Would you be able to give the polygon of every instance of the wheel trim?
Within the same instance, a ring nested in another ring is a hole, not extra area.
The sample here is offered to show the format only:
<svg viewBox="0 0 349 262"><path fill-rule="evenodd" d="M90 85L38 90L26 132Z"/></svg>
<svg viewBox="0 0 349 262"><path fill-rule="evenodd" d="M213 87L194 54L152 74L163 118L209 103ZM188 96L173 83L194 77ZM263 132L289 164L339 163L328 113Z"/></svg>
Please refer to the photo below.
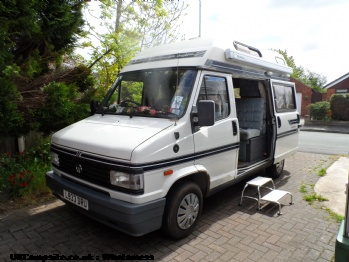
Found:
<svg viewBox="0 0 349 262"><path fill-rule="evenodd" d="M187 229L191 227L195 221L198 215L199 211L199 200L196 194L191 193L191 194L186 195L181 202L178 208L177 215L177 220L178 226L182 229Z"/></svg>

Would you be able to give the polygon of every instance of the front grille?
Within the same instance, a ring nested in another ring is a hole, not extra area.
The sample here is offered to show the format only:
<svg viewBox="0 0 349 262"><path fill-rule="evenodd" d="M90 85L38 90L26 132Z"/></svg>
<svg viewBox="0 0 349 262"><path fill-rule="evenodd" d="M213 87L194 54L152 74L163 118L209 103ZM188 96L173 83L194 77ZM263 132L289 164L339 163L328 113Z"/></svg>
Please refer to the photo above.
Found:
<svg viewBox="0 0 349 262"><path fill-rule="evenodd" d="M58 169L70 175L89 182L105 187L110 188L114 188L110 183L109 173L111 168L104 164L94 162L74 156L64 154L60 153L60 165ZM80 174L77 170L81 167Z"/></svg>
<svg viewBox="0 0 349 262"><path fill-rule="evenodd" d="M76 150L58 147L51 144L51 151L59 154L59 166L53 164L57 169L79 179L90 182L90 183L101 186L105 188L113 189L121 192L130 193L138 195L144 193L144 189L136 191L120 187L110 184L110 171L112 170L130 173L143 173L143 170L140 168L131 168L131 166L127 164L106 159L99 156L96 156Z"/></svg>

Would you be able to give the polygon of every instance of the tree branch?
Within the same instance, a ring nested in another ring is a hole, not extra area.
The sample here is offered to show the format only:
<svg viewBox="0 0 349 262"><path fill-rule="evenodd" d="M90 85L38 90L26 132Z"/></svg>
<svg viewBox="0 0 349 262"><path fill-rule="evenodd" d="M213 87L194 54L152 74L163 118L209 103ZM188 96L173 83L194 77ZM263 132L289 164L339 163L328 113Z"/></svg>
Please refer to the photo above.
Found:
<svg viewBox="0 0 349 262"><path fill-rule="evenodd" d="M100 56L92 63L87 67L90 69L98 62L105 56L111 52L112 50L113 49L109 49Z"/></svg>

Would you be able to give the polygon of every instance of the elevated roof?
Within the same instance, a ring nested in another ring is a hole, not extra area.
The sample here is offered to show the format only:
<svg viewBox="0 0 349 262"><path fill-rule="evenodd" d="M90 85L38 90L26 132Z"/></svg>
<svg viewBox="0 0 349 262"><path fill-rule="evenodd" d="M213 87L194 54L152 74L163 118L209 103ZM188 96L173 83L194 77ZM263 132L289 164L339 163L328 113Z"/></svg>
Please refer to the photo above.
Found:
<svg viewBox="0 0 349 262"><path fill-rule="evenodd" d="M261 50L251 46L234 41L225 41L208 38L198 38L190 40L153 47L139 53L124 67L123 72L134 70L139 70L149 68L171 67L182 66L208 67L227 71L232 70L256 70L260 74L266 74L270 76L274 74L281 75L288 77L292 72L292 68L288 67L282 55L276 52L268 50Z"/></svg>

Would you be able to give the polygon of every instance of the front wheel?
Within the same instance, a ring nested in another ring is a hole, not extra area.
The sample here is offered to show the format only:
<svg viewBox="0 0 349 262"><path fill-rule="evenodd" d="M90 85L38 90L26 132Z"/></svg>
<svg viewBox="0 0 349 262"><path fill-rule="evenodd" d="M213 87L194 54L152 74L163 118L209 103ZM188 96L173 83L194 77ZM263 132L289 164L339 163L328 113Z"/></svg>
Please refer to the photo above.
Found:
<svg viewBox="0 0 349 262"><path fill-rule="evenodd" d="M202 211L203 199L202 192L199 186L192 182L183 182L171 190L167 197L167 201L163 220L162 229L171 237L175 239L180 239L185 237L189 235L193 230L198 221Z"/></svg>
<svg viewBox="0 0 349 262"><path fill-rule="evenodd" d="M274 164L266 169L267 173L267 175L274 179L276 179L280 177L282 173L284 168L284 164L285 160L283 160L279 162Z"/></svg>

